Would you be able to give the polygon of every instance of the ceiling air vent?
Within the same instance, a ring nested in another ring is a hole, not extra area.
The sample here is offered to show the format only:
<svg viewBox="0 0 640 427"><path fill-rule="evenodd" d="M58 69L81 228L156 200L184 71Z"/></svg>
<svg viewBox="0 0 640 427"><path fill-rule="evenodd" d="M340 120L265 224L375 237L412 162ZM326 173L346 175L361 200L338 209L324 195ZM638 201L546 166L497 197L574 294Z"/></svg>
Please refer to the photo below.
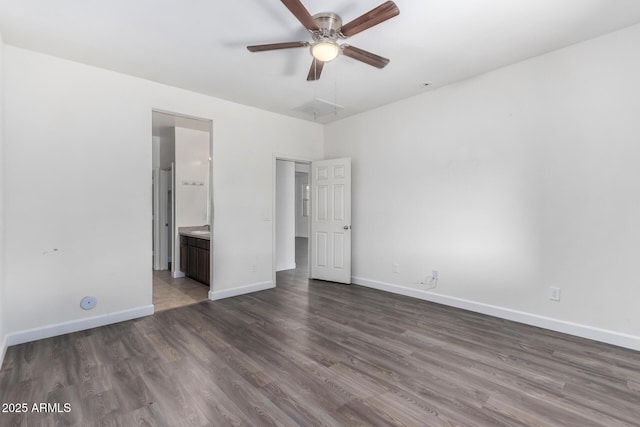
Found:
<svg viewBox="0 0 640 427"><path fill-rule="evenodd" d="M293 109L292 111L298 111L316 118L322 117L330 115L336 115L340 110L344 109L344 106L319 98L316 98L311 101L298 107Z"/></svg>

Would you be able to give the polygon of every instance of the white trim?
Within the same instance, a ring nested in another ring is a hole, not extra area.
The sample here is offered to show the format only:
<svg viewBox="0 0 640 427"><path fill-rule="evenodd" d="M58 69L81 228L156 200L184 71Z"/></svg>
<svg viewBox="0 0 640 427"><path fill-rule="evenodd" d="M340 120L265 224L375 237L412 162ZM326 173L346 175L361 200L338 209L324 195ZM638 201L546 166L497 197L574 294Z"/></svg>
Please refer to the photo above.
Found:
<svg viewBox="0 0 640 427"><path fill-rule="evenodd" d="M175 278L182 278L186 277L185 273L181 271L175 271L172 273L172 277Z"/></svg>
<svg viewBox="0 0 640 427"><path fill-rule="evenodd" d="M230 289L218 291L209 291L209 299L213 301L237 296L269 289L275 288L275 285L273 281L269 281L267 282L257 283L238 287Z"/></svg>
<svg viewBox="0 0 640 427"><path fill-rule="evenodd" d="M297 267L295 262L292 264L288 264L277 266L276 271L277 272L294 269L298 268Z"/></svg>
<svg viewBox="0 0 640 427"><path fill-rule="evenodd" d="M15 345L51 337L93 328L147 316L154 314L154 305L148 305L127 310L100 315L93 317L75 320L12 333L7 336L7 345Z"/></svg>
<svg viewBox="0 0 640 427"><path fill-rule="evenodd" d="M521 323L610 344L634 350L640 351L640 337L567 321L506 308L426 291L352 276L352 283L358 285L424 300L471 311Z"/></svg>
<svg viewBox="0 0 640 427"><path fill-rule="evenodd" d="M0 368L2 367L7 348L8 348L8 344L7 335L5 335L2 340L2 342L0 345Z"/></svg>

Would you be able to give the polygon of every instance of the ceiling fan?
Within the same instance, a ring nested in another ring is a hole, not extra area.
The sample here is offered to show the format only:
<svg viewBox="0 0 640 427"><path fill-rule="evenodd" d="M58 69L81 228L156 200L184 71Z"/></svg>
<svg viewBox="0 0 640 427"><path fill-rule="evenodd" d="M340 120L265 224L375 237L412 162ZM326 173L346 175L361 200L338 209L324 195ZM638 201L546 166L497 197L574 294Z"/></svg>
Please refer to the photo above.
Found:
<svg viewBox="0 0 640 427"><path fill-rule="evenodd" d="M386 58L347 44L337 44L338 39L345 39L383 22L399 14L399 9L393 1L386 2L344 25L343 26L341 17L334 13L321 13L311 16L300 0L280 0L311 34L313 42L299 41L269 44L247 46L248 51L255 52L304 47L309 47L313 58L307 81L319 80L324 64L333 60L341 53L344 55L378 68L384 68L390 61Z"/></svg>

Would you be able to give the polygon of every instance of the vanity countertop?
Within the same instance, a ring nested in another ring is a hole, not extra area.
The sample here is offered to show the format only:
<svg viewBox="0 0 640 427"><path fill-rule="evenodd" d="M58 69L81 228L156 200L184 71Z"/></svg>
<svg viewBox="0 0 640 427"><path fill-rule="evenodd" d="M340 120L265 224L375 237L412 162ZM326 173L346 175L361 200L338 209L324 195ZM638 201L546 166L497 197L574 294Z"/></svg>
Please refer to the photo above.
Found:
<svg viewBox="0 0 640 427"><path fill-rule="evenodd" d="M190 226L188 227L179 227L178 230L180 235L182 235L201 239L210 240L211 233L207 226Z"/></svg>

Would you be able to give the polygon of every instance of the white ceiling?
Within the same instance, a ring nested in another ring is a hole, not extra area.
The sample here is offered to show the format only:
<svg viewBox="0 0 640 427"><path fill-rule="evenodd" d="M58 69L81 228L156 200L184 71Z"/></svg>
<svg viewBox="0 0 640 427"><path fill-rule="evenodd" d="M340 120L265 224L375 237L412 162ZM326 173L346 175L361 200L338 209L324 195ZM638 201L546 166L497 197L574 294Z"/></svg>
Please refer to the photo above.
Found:
<svg viewBox="0 0 640 427"><path fill-rule="evenodd" d="M292 116L327 122L363 111L591 38L640 22L640 0L396 0L401 15L348 39L350 44L391 59L386 69L380 70L346 57L340 57L325 66L320 82L307 82L306 77L312 60L307 48L255 53L247 52L245 45L310 39L309 34L279 0L108 0L0 0L0 27L5 43L144 78ZM311 14L328 11L338 13L345 23L380 4L384 0L302 0ZM319 98L345 106L339 113L315 118L303 106ZM423 82L432 82L431 89L424 88Z"/></svg>

